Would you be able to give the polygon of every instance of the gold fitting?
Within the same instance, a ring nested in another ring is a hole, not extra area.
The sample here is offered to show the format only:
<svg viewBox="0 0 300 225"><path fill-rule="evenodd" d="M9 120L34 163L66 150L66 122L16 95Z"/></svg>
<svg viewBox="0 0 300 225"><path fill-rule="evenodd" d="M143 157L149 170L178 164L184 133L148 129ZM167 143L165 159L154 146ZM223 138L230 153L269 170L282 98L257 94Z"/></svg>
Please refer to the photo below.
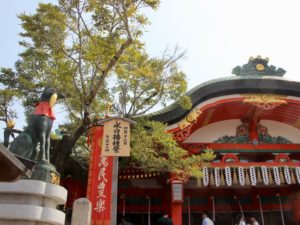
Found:
<svg viewBox="0 0 300 225"><path fill-rule="evenodd" d="M8 120L7 123L7 128L8 128L12 129L15 125L15 121L13 120Z"/></svg>

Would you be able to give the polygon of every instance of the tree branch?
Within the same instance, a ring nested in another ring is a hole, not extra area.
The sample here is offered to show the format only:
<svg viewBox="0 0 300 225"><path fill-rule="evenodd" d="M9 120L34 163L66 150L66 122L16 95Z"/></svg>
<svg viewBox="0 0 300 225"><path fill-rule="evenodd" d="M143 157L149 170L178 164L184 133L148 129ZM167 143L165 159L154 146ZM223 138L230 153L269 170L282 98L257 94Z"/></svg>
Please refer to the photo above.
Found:
<svg viewBox="0 0 300 225"><path fill-rule="evenodd" d="M91 104L94 100L101 87L103 86L105 78L106 78L109 72L117 62L127 47L128 47L132 44L133 40L131 38L127 39L125 43L124 42L116 53L112 58L106 67L104 71L102 71L102 73L98 81L92 90L87 101L87 104Z"/></svg>
<svg viewBox="0 0 300 225"><path fill-rule="evenodd" d="M76 8L77 10L78 15L77 22L78 37L79 43L79 50L78 54L79 54L78 58L79 62L78 66L80 79L82 91L83 91L82 99L84 102L85 104L86 100L86 90L84 82L82 67L82 51L83 53L82 46L82 35L80 25L81 12L79 8L79 1L78 4ZM86 110L85 108L84 110Z"/></svg>
<svg viewBox="0 0 300 225"><path fill-rule="evenodd" d="M150 106L144 110L138 113L138 110L134 112L134 114L132 116L142 115L146 113L146 112L150 110L155 106L158 104L162 97L164 93L163 90L163 86L162 89L155 102Z"/></svg>

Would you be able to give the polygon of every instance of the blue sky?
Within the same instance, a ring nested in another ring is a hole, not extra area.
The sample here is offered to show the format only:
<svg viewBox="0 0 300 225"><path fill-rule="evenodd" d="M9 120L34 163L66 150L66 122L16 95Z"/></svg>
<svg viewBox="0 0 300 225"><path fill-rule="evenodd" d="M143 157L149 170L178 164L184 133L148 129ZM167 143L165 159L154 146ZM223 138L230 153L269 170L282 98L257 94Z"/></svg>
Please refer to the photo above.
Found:
<svg viewBox="0 0 300 225"><path fill-rule="evenodd" d="M231 75L232 68L246 63L249 57L259 55L270 58L270 64L287 70L286 78L300 80L298 61L300 50L300 15L299 10L300 2L296 0L288 0L284 1L276 0L253 0L249 1L233 0L161 0L161 5L158 11L152 12L147 10L146 12L152 24L147 27L143 39L151 56L159 56L167 46L171 48L177 45L187 53L185 59L180 62L180 67L186 74L190 88L207 80ZM12 67L17 59L21 48L17 45L20 38L18 34L21 30L17 16L20 12L34 12L38 2L51 2L50 0L46 1L31 0L29 1L11 0L2 2L0 26L1 31L0 52L0 67Z"/></svg>
<svg viewBox="0 0 300 225"><path fill-rule="evenodd" d="M12 67L17 59L18 55L21 51L21 49L18 45L18 41L22 40L18 34L22 31L21 28L19 19L17 17L18 14L25 12L30 13L34 13L35 9L40 1L34 0L25 1L23 0L11 0L9 1L3 1L1 5L0 28L1 28L0 47L1 51L0 52L0 67Z"/></svg>

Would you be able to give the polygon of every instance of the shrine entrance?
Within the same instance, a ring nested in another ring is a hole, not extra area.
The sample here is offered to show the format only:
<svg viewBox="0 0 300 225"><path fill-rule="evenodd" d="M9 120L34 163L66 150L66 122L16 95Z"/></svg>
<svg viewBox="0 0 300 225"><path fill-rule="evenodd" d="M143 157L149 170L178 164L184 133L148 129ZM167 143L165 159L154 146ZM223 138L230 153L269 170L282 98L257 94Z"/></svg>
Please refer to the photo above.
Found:
<svg viewBox="0 0 300 225"><path fill-rule="evenodd" d="M147 216L148 208L151 198L151 212L162 213L168 211L173 219L174 225L201 225L201 212L208 211L210 217L214 216L216 223L222 225L236 224L238 215L243 211L246 217L251 215L255 216L260 225L298 225L300 218L300 102L300 82L286 80L268 65L268 60L258 57L249 59L248 64L237 67L233 70L237 76L210 81L193 88L188 94L193 102L193 108L184 111L180 106L174 105L149 116L152 120L159 121L167 124L167 131L172 134L178 145L193 155L197 155L208 149L212 149L216 157L210 165L203 167L203 178L198 180L191 178L176 190L183 194L179 201L172 201L172 197L175 192L170 181L175 177L170 174L147 176L134 168L127 168L119 172L119 197L125 196L124 200L119 202L118 209L120 213L126 208L126 213L139 211ZM155 218L151 216L151 225L155 225ZM265 68L260 71L256 68Z"/></svg>

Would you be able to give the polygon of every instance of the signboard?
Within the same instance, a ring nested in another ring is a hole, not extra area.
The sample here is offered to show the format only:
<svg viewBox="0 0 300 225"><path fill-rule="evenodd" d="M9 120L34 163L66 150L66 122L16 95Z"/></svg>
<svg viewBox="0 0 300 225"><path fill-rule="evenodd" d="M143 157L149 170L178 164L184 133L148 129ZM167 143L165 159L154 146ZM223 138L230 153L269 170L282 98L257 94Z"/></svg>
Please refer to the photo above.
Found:
<svg viewBox="0 0 300 225"><path fill-rule="evenodd" d="M126 157L130 156L130 123L127 121L120 119L111 119L111 120L104 122L104 129L102 145L102 149L101 156L117 156Z"/></svg>
<svg viewBox="0 0 300 225"><path fill-rule="evenodd" d="M113 157L104 157L100 156L101 150L101 145L99 145L99 141L101 143L103 135L103 126L97 126L92 128L91 137L91 152L89 168L89 172L87 192L87 196L91 202L92 206L92 221L91 225L111 225L111 215L112 193L112 181L113 161Z"/></svg>

